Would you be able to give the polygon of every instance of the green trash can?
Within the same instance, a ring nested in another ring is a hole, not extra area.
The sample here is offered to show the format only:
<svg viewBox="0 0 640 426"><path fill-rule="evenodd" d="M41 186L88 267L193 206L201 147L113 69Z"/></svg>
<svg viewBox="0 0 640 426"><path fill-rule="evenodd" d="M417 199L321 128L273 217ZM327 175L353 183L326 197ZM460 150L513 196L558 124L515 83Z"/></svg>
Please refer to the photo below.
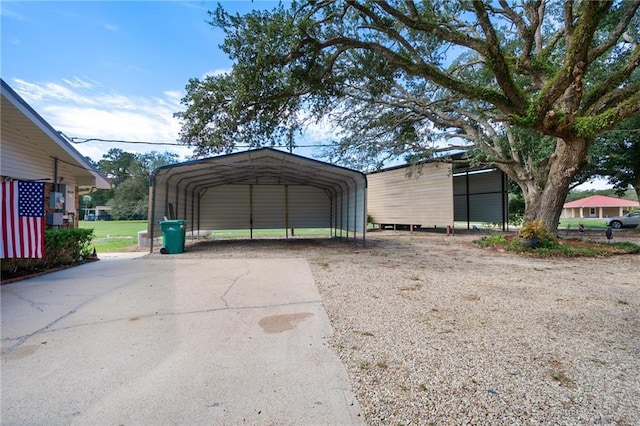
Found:
<svg viewBox="0 0 640 426"><path fill-rule="evenodd" d="M163 248L159 251L164 254L173 254L182 253L185 247L186 229L187 220L167 220L159 222L163 237Z"/></svg>

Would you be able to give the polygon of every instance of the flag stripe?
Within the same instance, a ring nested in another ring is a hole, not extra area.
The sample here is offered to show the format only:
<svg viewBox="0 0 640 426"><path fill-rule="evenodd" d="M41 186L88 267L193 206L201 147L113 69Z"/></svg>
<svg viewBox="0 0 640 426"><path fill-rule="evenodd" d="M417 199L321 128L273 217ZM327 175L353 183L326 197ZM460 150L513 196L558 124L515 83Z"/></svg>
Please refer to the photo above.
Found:
<svg viewBox="0 0 640 426"><path fill-rule="evenodd" d="M26 182L14 181L2 183L1 201L2 217L2 244L0 248L0 258L44 258L44 184L37 182Z"/></svg>

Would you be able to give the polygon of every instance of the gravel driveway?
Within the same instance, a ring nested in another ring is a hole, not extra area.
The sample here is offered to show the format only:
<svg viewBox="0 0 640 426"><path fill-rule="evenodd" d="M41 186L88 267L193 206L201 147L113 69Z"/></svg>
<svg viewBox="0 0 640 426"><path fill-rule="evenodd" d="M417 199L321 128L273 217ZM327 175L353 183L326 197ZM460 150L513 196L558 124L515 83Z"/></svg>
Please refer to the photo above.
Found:
<svg viewBox="0 0 640 426"><path fill-rule="evenodd" d="M330 343L346 367L368 424L586 424L640 425L640 256L629 255L609 258L566 260L529 258L477 248L471 235L444 236L435 234L382 231L367 235L367 248L332 240L246 241L211 241L192 244L180 257L255 258L307 257L335 333Z"/></svg>

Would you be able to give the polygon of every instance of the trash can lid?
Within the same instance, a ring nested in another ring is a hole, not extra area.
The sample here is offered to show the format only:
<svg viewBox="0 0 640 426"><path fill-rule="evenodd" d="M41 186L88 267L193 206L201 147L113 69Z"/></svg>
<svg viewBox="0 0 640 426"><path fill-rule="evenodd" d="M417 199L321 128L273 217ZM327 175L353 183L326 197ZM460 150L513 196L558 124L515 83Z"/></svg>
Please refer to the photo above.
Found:
<svg viewBox="0 0 640 426"><path fill-rule="evenodd" d="M171 224L186 224L187 222L187 220L183 220L177 219L175 220L166 220L160 221L157 223L164 224L162 223Z"/></svg>

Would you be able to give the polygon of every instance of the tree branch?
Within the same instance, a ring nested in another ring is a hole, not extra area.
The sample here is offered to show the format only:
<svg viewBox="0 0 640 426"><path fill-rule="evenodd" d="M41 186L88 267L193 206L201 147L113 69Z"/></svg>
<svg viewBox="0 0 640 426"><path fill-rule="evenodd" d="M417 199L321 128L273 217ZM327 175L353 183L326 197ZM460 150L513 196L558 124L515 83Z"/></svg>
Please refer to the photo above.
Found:
<svg viewBox="0 0 640 426"><path fill-rule="evenodd" d="M592 90L585 99L585 108L590 110L592 106L599 105L605 105L608 103L605 99L610 91L618 92L625 89L615 89L640 66L640 43L635 46L635 47L624 67L611 74L606 80ZM598 114L600 108L596 108L590 113Z"/></svg>
<svg viewBox="0 0 640 426"><path fill-rule="evenodd" d="M590 51L588 57L588 62L590 63L610 49L614 46L622 36L631 20L632 20L637 11L640 6L640 0L636 0L630 1L628 0L624 3L626 8L616 27L611 31L607 39L599 44L599 45Z"/></svg>
<svg viewBox="0 0 640 426"><path fill-rule="evenodd" d="M484 55L487 47L485 42L479 39L472 38L461 32L448 30L444 29L442 25L436 25L420 18L418 15L410 17L394 8L386 2L379 1L374 3L388 14L409 28L430 33L446 41L456 45L466 47ZM368 17L372 12L366 7L361 5L356 1L347 1L359 10L367 13ZM418 12L414 3L412 10Z"/></svg>
<svg viewBox="0 0 640 426"><path fill-rule="evenodd" d="M606 1L598 1L593 0L582 3L582 12L576 26L573 26L573 16L565 16L565 25L570 26L565 30L572 32L565 37L569 42L566 49L565 59L562 66L553 80L549 83L541 94L535 107L535 113L534 122L543 123L543 127L548 127L550 123L544 119L553 109L554 103L563 96L571 84L575 84L574 90L568 92L568 97L573 98L570 103L573 107L577 106L582 95L580 84L587 64L587 55L590 44L598 25L605 15L610 3ZM565 13L573 14L572 1L565 1ZM568 115L575 111L566 111Z"/></svg>
<svg viewBox="0 0 640 426"><path fill-rule="evenodd" d="M487 64L494 73L499 86L513 105L513 110L517 113L523 115L528 107L527 102L522 93L514 82L508 65L502 53L500 46L500 41L493 26L490 21L486 8L483 2L479 0L473 0L473 4L479 22L487 39L487 47L486 54L488 58Z"/></svg>

